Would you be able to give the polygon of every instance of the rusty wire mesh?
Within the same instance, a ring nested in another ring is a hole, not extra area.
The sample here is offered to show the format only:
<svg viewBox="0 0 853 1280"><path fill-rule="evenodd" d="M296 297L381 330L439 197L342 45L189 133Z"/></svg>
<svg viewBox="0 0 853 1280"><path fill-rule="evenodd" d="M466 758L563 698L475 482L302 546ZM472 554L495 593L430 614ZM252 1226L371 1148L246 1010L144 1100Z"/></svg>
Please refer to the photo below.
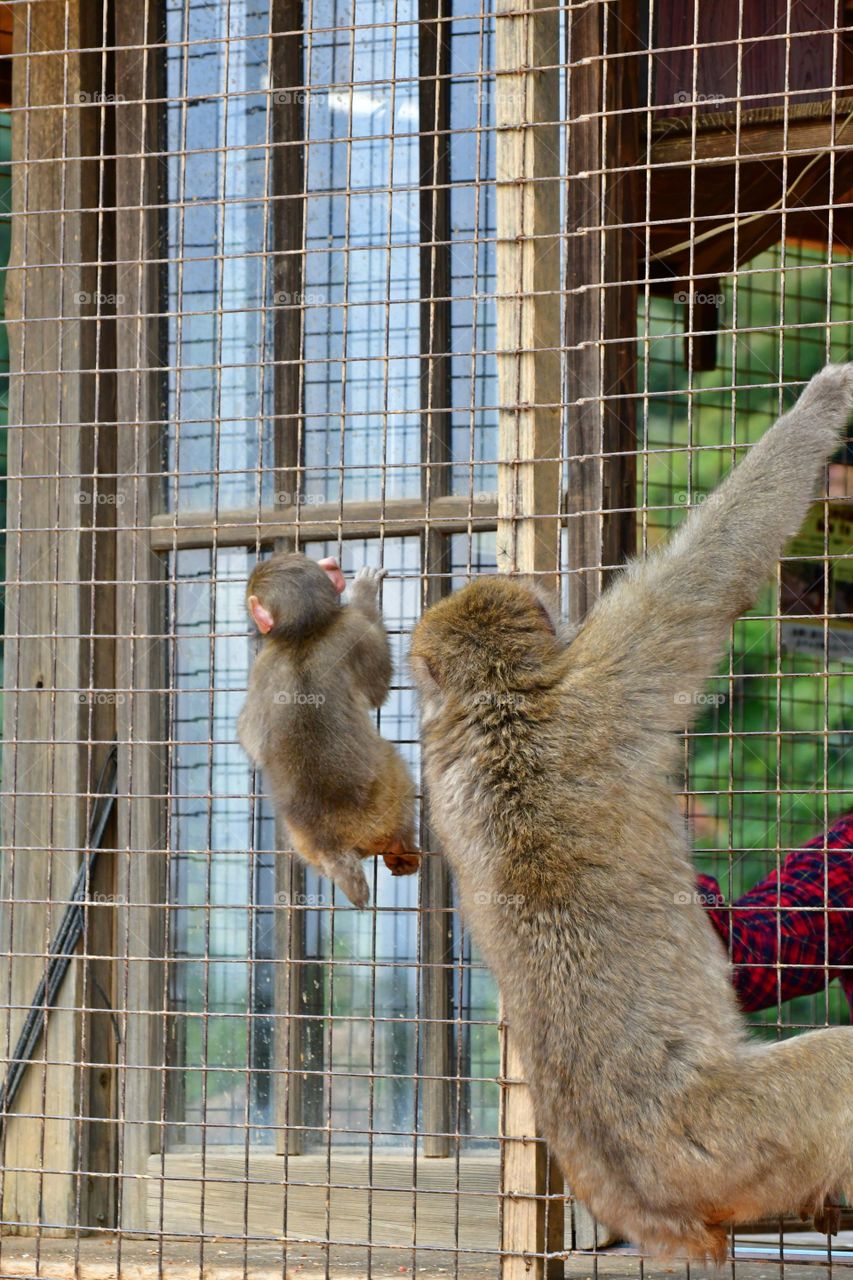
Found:
<svg viewBox="0 0 853 1280"><path fill-rule="evenodd" d="M553 581L577 618L628 554L655 546L826 360L850 357L853 319L853 28L842 0L489 5L475 0L19 0L0 9L11 155L0 157L2 213L13 229L4 310L11 351L5 575L2 939L3 1054L21 1082L3 1109L0 1266L3 1276L586 1275L593 1266L639 1275L646 1264L589 1221L542 1152L521 1175L515 1157L537 1143L519 1124L496 991L454 912L453 891L422 812L425 863L419 879L393 880L382 865L372 868L372 909L361 914L294 860L234 733L254 650L242 599L250 565L277 546L339 556L348 577L364 562L386 567L382 603L395 654L395 683L378 723L418 771L417 714L406 664L407 637L422 608L478 573L521 567ZM757 609L735 627L728 659L684 748L684 813L695 829L698 862L732 900L853 805L853 739L848 708L853 622L849 457L838 455L808 530ZM853 1234L832 1241L770 1222L733 1240L735 1270L849 1264ZM758 1035L782 1036L850 1017L828 968L816 993L751 1016ZM549 435L513 430L531 409L555 424ZM40 988L60 956L72 956L54 997ZM547 481L532 493L517 476L531 458ZM515 547L521 524L537 531L531 563ZM18 1037L29 1016L40 1029L23 1055ZM524 185L523 217L507 194Z"/></svg>

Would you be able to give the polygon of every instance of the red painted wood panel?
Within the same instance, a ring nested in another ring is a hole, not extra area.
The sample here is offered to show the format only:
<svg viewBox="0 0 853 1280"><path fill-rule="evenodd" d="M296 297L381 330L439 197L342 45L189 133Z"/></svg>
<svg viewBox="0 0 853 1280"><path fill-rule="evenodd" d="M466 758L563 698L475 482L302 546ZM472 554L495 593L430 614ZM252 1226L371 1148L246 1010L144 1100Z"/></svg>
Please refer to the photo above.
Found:
<svg viewBox="0 0 853 1280"><path fill-rule="evenodd" d="M740 78L740 98L744 109L783 105L786 86L791 104L826 100L833 86L833 0L751 0L744 5ZM689 115L694 94L694 68L697 109L700 113L733 110L738 94L738 4L706 0L658 0L654 36L654 104L659 108L656 115ZM841 68L843 61L839 47L837 82L843 84ZM698 21L695 50L693 46L697 3Z"/></svg>

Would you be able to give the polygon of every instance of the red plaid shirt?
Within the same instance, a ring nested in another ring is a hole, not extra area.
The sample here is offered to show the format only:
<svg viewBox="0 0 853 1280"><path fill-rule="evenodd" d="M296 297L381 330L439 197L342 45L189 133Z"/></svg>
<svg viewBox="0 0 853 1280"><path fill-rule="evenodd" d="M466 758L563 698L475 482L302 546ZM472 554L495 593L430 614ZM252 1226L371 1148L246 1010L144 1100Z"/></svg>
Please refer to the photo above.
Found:
<svg viewBox="0 0 853 1280"><path fill-rule="evenodd" d="M785 858L778 872L774 870L734 903L727 906L715 878L701 873L696 878L704 905L733 963L733 981L742 1009L750 1012L774 1006L793 997L822 991L828 982L837 976L853 1012L853 813L847 815L828 830Z"/></svg>

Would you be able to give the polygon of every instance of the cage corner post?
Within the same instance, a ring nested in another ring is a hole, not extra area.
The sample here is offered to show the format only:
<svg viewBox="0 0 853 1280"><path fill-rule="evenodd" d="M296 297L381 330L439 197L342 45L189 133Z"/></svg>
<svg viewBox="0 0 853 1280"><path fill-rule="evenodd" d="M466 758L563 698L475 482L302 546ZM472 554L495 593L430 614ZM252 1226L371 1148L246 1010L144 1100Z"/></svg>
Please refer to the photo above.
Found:
<svg viewBox="0 0 853 1280"><path fill-rule="evenodd" d="M636 0L628 0L615 16L613 4L581 6L571 14L567 26L568 98L567 239L571 273L566 292L566 331L569 441L568 480L569 615L573 624L580 621L592 605L609 573L634 551L636 496L636 323L641 233L632 229L639 217L638 59L627 56L639 48Z"/></svg>
<svg viewBox="0 0 853 1280"><path fill-rule="evenodd" d="M117 1115L119 1126L117 1224L122 1231L145 1231L148 1224L148 1161L165 1140L159 1123L165 1049L164 970L166 947L164 800L168 786L162 689L166 688L164 557L152 550L146 532L163 505L163 451L160 292L160 167L157 142L163 66L157 52L156 0L115 0L116 155L117 383L116 679L119 812L117 838L116 1012L123 1031L117 1094Z"/></svg>
<svg viewBox="0 0 853 1280"><path fill-rule="evenodd" d="M453 492L447 460L451 455L450 303L452 289L449 247L451 241L450 90L449 77L451 40L448 0L420 0L419 73L420 151L420 240L428 249L420 255L422 494L427 525L423 535L424 608L438 602L449 590L451 566L450 538L430 524L434 501L447 498ZM426 856L421 867L420 935L421 981L423 1149L425 1158L444 1159L454 1154L451 1085L453 1054L451 972L447 962L451 940L449 921L453 901L449 872L444 857ZM425 813L422 818L421 848L434 850L437 839Z"/></svg>
<svg viewBox="0 0 853 1280"><path fill-rule="evenodd" d="M109 434L98 430L99 415L113 416L110 369L112 330L97 304L105 230L99 216L102 193L98 94L103 92L101 60L85 53L101 43L102 7L80 0L15 7L13 34L13 239L6 313L10 342L9 475L3 777L3 892L10 904L4 926L4 1044L10 1054L41 980L84 853L96 776L115 729L111 701L86 697L79 691L101 687L112 679L114 598L109 588L95 592L96 576L113 577L110 503L95 502L96 476L105 475L100 493L108 493L115 466ZM86 958L74 956L47 1018L5 1130L4 1231L64 1235L113 1224L114 1071L102 1004L95 1013L93 983L109 982L109 967L92 958L109 947L109 912L88 908L85 917ZM109 859L100 862L88 889L108 898L113 868ZM97 1070L86 1065L103 1052Z"/></svg>
<svg viewBox="0 0 853 1280"><path fill-rule="evenodd" d="M636 537L636 324L640 254L639 199L638 58L629 56L641 48L636 0L615 5L607 1L573 8L567 19L567 125L569 133L566 206L567 256L572 268L567 282L565 327L568 416L568 585L570 622L578 624L591 607L612 571L634 552ZM605 1241L589 1211L579 1201L573 1201L573 1247L591 1249Z"/></svg>
<svg viewBox="0 0 853 1280"><path fill-rule="evenodd" d="M275 920L277 961L274 978L274 1007L276 1011L274 1108L276 1153L286 1158L306 1154L312 1134L305 1126L307 1099L305 1067L309 1054L305 1014L309 1010L323 1016L325 995L306 982L306 868L295 853L278 853L275 865ZM305 245L305 139L304 7L300 0L270 0L271 82L273 94L271 175L275 198L272 210L272 297L299 298L304 297ZM302 480L304 314L301 309L285 312L287 320L274 325L273 410L273 439L275 478L273 512L300 511ZM297 518L296 535L275 537L273 551L295 551L300 531ZM285 823L275 819L276 846L279 851L291 847Z"/></svg>
<svg viewBox="0 0 853 1280"><path fill-rule="evenodd" d="M497 363L499 392L497 560L500 571L533 573L547 586L556 587L560 558L561 496L561 280L559 159L560 29L558 9L545 0L533 0L522 10L510 0L499 0L495 14L497 339ZM560 1185L552 1186L552 1162L536 1130L532 1102L511 1028L502 1035L501 1166L501 1280L553 1279L563 1273L564 1215Z"/></svg>

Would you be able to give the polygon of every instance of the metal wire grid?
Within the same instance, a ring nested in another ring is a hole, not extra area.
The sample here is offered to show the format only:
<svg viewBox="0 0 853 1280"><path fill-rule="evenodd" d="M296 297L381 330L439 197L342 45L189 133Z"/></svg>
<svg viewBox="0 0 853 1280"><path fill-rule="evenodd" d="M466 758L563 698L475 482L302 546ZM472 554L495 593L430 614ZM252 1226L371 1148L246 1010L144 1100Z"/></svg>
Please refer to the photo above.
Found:
<svg viewBox="0 0 853 1280"><path fill-rule="evenodd" d="M418 764L404 641L425 601L504 561L508 513L499 496L502 463L498 263L508 228L498 225L496 154L513 92L495 77L497 14L472 2L169 0L108 7L19 0L14 9L13 177L15 386L11 422L4 790L5 1056L46 962L99 798L95 781L113 736L123 757L115 817L93 880L78 955L4 1133L3 1223L34 1238L23 1251L3 1241L4 1274L86 1274L86 1266L140 1264L152 1273L355 1273L515 1274L584 1241L582 1219L555 1244L556 1200L546 1200L545 1243L507 1237L505 1076L496 994L446 899L376 871L373 911L361 917L280 855L272 817L233 737L252 652L240 596L249 565L278 539L389 569L383 601L395 647L397 683L379 725ZM850 146L845 6L785 3L760 19L740 0L733 32L708 30L716 11L704 0L689 7L687 36L660 0L629 22L629 5L595 3L530 7L531 21L556 24L558 41L534 68L559 82L557 116L526 121L534 135L557 126L558 156L539 186L556 190L561 263L536 300L561 299L560 333L534 339L535 354L559 351L564 389L557 461L580 505L523 512L551 538L566 597L578 578L600 583L628 546L578 561L573 535L584 518L629 515L642 551L654 544L770 423L787 387L851 348L846 156ZM685 745L685 796L704 862L734 895L850 805L845 666L828 660L832 618L823 610L824 657L783 655L778 590L736 632L717 701ZM608 396L635 434L579 449L572 416ZM637 379L582 386L572 358L591 344L601 360L630 344ZM845 1018L833 991L772 1012L769 1035ZM581 115L573 90L589 63L580 44L589 11L602 19L593 115ZM721 159L703 139L726 133L731 210L713 204L703 174ZM637 337L612 328L609 295L633 286ZM619 234L634 245L633 269L613 277L606 257ZM599 148L589 170L573 159L591 117ZM578 273L592 238L604 289ZM615 150L613 127L637 127L637 153ZM115 545L130 530L130 581L118 574ZM726 56L726 92L709 99L706 79ZM664 179L686 200L671 218L660 206ZM158 733L144 709L151 689L166 711ZM601 488L579 484L580 459L592 460ZM136 160L129 197L113 156ZM443 1011L437 1012L429 970L446 976ZM573 199L589 188L589 217L573 222ZM810 1260L844 1264L846 1242ZM573 307L593 288L583 333ZM137 215L136 254L119 224ZM130 471L119 465L122 433L132 441ZM707 336L717 336L716 365L704 370ZM801 178L819 154L822 186ZM167 756L162 786L145 760ZM661 101L662 66L679 87ZM519 230L546 246L552 227ZM161 820L164 842L137 842ZM701 254L729 234L711 266ZM154 271L154 306L140 283ZM633 77L638 99L617 93Z"/></svg>

